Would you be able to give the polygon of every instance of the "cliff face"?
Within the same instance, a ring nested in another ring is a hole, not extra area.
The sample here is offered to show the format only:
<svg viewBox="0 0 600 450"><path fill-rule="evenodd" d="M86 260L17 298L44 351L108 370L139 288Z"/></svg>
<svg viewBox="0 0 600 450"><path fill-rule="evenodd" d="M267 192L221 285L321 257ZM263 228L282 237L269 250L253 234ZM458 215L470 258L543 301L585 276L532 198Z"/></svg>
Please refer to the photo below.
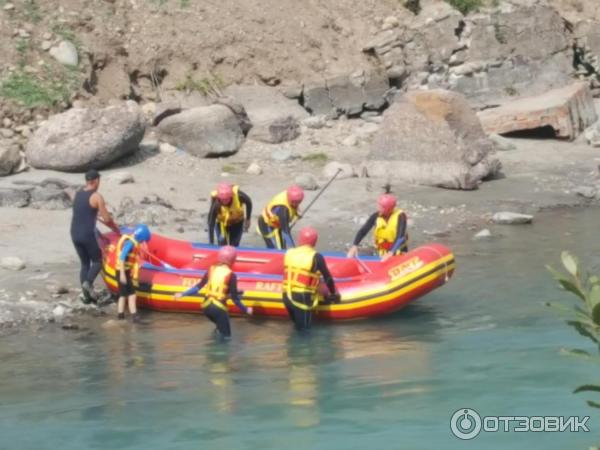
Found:
<svg viewBox="0 0 600 450"><path fill-rule="evenodd" d="M594 55L600 55L599 9L595 7L596 0L483 0L480 9L465 16L440 0L335 0L103 0L0 0L0 114L14 123L34 126L50 113L66 109L76 100L103 105L114 99L132 99L141 103L162 101L176 92L218 94L230 84L256 84L283 87L288 96L302 100L302 86L318 87L344 76L350 79L363 72L377 72L399 89L427 87L457 90L476 103L490 104L499 98L538 92L565 84L576 75L591 76ZM580 58L586 59L579 74L573 66L575 42L581 46ZM421 12L416 16L403 5L419 3Z"/></svg>

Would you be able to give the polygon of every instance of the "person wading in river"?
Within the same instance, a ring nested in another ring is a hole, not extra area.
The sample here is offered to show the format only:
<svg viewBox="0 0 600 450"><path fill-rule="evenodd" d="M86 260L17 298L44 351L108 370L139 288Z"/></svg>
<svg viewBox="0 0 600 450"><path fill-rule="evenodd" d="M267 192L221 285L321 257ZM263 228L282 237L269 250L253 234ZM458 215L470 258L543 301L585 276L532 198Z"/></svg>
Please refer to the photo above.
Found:
<svg viewBox="0 0 600 450"><path fill-rule="evenodd" d="M326 299L328 303L341 301L336 289L333 278L322 255L315 250L318 237L317 231L311 227L305 227L299 232L298 247L287 250L284 259L283 294L283 301L289 316L299 331L308 330L311 325L313 312L317 306L319 300L318 287L322 275L330 293Z"/></svg>
<svg viewBox="0 0 600 450"><path fill-rule="evenodd" d="M101 269L102 254L96 238L96 221L99 213L102 221L109 227L114 229L118 228L106 206L103 196L97 192L100 184L100 173L92 168L85 175L86 186L77 192L73 199L73 212L70 230L71 238L80 260L80 282L82 290L82 298L84 303L97 302L97 297L92 287Z"/></svg>
<svg viewBox="0 0 600 450"><path fill-rule="evenodd" d="M234 304L245 314L251 315L253 311L251 307L247 307L241 302L240 293L237 288L237 278L232 268L237 256L236 248L232 246L225 246L220 248L217 257L217 263L210 267L199 283L182 293L176 293L173 299L178 300L184 297L197 294L201 292L205 299L202 305L205 316L215 324L218 336L224 339L229 339L231 335L230 321L226 304L228 299L233 300Z"/></svg>

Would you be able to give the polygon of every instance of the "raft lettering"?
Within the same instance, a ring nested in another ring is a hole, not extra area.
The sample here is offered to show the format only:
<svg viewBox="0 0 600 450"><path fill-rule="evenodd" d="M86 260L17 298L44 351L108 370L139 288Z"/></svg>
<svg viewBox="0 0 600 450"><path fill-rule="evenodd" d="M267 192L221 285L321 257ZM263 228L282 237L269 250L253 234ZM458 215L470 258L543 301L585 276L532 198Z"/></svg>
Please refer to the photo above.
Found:
<svg viewBox="0 0 600 450"><path fill-rule="evenodd" d="M388 273L392 281L404 276L418 269L424 265L424 262L418 257L414 257L409 260L403 263L388 270Z"/></svg>
<svg viewBox="0 0 600 450"><path fill-rule="evenodd" d="M187 287L191 287L196 285L200 280L200 279L195 278L191 278L183 277L181 283L182 286Z"/></svg>
<svg viewBox="0 0 600 450"><path fill-rule="evenodd" d="M267 282L257 281L256 284L255 288L258 292L259 291L282 292L282 287L281 283L275 282Z"/></svg>

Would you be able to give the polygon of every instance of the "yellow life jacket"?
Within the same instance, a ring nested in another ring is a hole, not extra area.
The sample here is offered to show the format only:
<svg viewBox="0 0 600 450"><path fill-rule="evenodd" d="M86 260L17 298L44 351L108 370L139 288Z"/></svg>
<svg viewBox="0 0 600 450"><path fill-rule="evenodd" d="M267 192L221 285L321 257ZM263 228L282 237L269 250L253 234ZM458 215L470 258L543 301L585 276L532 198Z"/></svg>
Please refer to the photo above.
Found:
<svg viewBox="0 0 600 450"><path fill-rule="evenodd" d="M262 217L266 224L272 228L280 228L279 217L273 213L273 209L278 206L285 206L288 210L290 221L290 226L296 221L298 217L298 213L297 209L291 206L287 198L287 191L283 191L272 198L272 199L264 209L262 213Z"/></svg>
<svg viewBox="0 0 600 450"><path fill-rule="evenodd" d="M220 208L216 218L219 223L226 226L238 223L244 220L244 209L239 197L239 186L235 185L232 187L233 195L230 205L226 205L220 204ZM216 200L217 195L217 191L211 191L211 197Z"/></svg>
<svg viewBox="0 0 600 450"><path fill-rule="evenodd" d="M318 301L317 290L320 279L320 273L314 271L313 266L316 253L316 250L310 246L306 245L287 250L284 259L284 269L283 288L287 294L288 298L293 305L304 310L313 310L317 305ZM296 302L293 298L292 293L308 293L314 295L313 304L307 305Z"/></svg>
<svg viewBox="0 0 600 450"><path fill-rule="evenodd" d="M123 267L125 271L131 271L133 277L136 278L138 274L139 266L139 259L138 255L139 251L139 244L132 235L122 235L119 240L117 244L116 251L116 265L117 271L120 271L121 267ZM121 253L124 246L127 241L131 241L133 243L133 247L127 256L126 260L121 262L120 257Z"/></svg>
<svg viewBox="0 0 600 450"><path fill-rule="evenodd" d="M388 219L378 215L376 222L374 234L375 245L379 255L381 256L392 249L394 243L397 237L396 235L397 231L399 217L404 212L396 207ZM407 235L405 234L403 243L396 253L398 254L406 250Z"/></svg>
<svg viewBox="0 0 600 450"><path fill-rule="evenodd" d="M227 266L222 264L212 265L209 270L208 277L208 282L203 290L204 292L205 300L201 306L205 308L212 304L226 311L227 311L227 307L225 305L229 295L229 284L232 272L232 270Z"/></svg>

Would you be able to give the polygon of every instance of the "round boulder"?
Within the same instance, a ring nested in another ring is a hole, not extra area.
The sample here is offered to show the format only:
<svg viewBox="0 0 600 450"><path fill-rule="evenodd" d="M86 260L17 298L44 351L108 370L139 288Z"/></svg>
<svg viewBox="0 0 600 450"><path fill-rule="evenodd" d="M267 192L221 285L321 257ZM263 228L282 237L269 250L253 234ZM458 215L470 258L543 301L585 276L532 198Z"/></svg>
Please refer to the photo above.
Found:
<svg viewBox="0 0 600 450"><path fill-rule="evenodd" d="M83 172L91 168L104 168L116 160L135 152L143 138L145 130L145 122L141 108L134 102L128 101L121 104L100 109L86 108L74 108L52 117L41 125L27 144L26 152L30 165L38 169L48 169L69 172Z"/></svg>

